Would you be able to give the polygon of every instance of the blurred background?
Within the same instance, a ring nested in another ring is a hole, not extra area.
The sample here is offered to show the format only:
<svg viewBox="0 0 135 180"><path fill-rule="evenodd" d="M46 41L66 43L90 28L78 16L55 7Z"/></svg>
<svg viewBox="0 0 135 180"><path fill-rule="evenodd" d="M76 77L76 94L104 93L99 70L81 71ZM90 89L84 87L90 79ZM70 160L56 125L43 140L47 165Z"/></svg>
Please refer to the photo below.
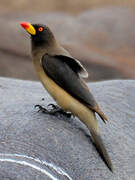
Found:
<svg viewBox="0 0 135 180"><path fill-rule="evenodd" d="M76 58L79 59L86 68L89 74L89 78L88 81L98 81L112 79L135 79L135 0L60 0L0 0L0 76L23 79L37 80L37 77L35 73L31 59L29 35L20 27L19 22L22 21L29 21L32 23L42 23L48 25L55 35L57 40Z"/></svg>

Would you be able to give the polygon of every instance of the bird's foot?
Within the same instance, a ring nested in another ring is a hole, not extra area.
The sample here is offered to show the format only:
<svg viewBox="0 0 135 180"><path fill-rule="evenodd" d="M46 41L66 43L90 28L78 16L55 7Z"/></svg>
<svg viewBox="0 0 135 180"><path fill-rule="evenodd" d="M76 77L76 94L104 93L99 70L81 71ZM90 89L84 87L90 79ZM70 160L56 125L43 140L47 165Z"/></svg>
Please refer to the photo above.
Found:
<svg viewBox="0 0 135 180"><path fill-rule="evenodd" d="M57 113L57 112L63 115L64 115L69 118L72 116L73 116L73 114L69 112L64 111L64 110L57 105L51 104L49 104L48 107L51 106L52 107L51 111L55 112L53 113Z"/></svg>
<svg viewBox="0 0 135 180"><path fill-rule="evenodd" d="M33 107L38 108L39 108L38 112L40 112L40 111L44 113L48 113L48 110L40 105L36 105Z"/></svg>
<svg viewBox="0 0 135 180"><path fill-rule="evenodd" d="M48 107L50 106L53 108L49 109L44 108L40 105L36 105L34 106L39 108L39 109L38 113L40 111L44 113L52 115L56 115L58 113L63 115L67 117L68 118L72 118L70 117L74 115L73 114L69 112L64 111L63 109L58 106L53 104L49 104Z"/></svg>

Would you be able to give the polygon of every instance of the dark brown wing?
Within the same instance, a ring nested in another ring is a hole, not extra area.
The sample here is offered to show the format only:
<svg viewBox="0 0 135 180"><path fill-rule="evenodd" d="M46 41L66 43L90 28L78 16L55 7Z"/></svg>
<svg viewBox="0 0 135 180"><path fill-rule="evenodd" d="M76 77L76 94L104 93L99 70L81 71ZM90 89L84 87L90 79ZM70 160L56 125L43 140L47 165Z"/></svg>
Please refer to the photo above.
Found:
<svg viewBox="0 0 135 180"><path fill-rule="evenodd" d="M100 110L93 96L86 85L77 73L75 68L71 65L57 56L53 56L45 55L42 58L42 65L44 70L50 78L51 78L61 87L71 95L77 99L81 102L86 105L94 111L98 113L104 121L106 118L102 116L103 114Z"/></svg>
<svg viewBox="0 0 135 180"><path fill-rule="evenodd" d="M55 55L55 57L61 60L70 66L71 69L82 77L85 78L87 78L88 77L88 73L81 63L76 59L74 59L74 58L62 55Z"/></svg>

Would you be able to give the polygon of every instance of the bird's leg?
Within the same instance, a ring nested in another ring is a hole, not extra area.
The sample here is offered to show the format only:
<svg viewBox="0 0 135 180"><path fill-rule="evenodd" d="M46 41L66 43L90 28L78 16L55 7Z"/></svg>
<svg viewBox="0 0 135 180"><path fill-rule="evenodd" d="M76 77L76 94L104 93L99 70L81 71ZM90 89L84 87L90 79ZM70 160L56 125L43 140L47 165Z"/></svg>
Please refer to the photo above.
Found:
<svg viewBox="0 0 135 180"><path fill-rule="evenodd" d="M38 107L40 112L41 111L44 113L52 115L56 115L58 113L63 115L69 118L73 115L72 113L64 111L63 109L58 106L53 104L51 104L47 105L53 107L50 109L43 108L41 105L37 105L34 107Z"/></svg>

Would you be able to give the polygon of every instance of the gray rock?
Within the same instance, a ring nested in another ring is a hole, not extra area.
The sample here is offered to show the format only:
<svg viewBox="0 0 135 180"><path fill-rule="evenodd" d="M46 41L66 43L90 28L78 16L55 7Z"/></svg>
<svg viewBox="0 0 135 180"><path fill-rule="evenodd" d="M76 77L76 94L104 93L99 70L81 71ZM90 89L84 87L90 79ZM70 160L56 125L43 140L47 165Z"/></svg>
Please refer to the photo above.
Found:
<svg viewBox="0 0 135 180"><path fill-rule="evenodd" d="M101 82L88 84L101 107L109 119L109 123L105 126L100 119L99 123L101 134L114 166L114 173L110 172L102 160L94 147L87 129L77 118L68 119L63 116L58 116L58 117L47 115L37 111L34 107L34 105L39 104L46 106L54 101L51 98L39 82L35 82L19 80L0 78L0 92L1 102L0 107L1 111L0 118L0 180L5 180L9 179L18 180L22 179L25 180L59 180L102 180L135 180L135 143L134 139L135 135L135 113L134 109L135 105L135 80L122 80Z"/></svg>

